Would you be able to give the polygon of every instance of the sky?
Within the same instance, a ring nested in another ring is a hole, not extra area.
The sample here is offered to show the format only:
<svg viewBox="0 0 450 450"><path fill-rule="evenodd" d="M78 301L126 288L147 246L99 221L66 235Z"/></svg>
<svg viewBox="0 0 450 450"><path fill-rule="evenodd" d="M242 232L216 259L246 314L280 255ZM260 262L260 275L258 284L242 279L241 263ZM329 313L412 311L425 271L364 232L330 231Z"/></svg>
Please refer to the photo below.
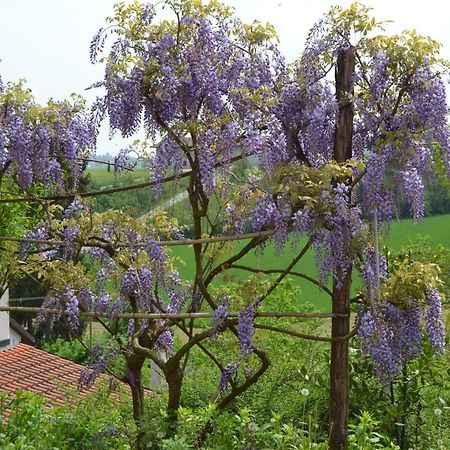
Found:
<svg viewBox="0 0 450 450"><path fill-rule="evenodd" d="M92 102L96 94L93 90L85 91L86 87L102 79L103 69L101 65L92 65L89 60L89 46L92 36L105 22L105 18L111 14L115 0L0 0L0 75L4 81L25 79L38 101L43 102L50 98L63 99L73 92L79 93ZM258 20L264 23L268 21L274 25L279 35L281 49L289 61L300 55L309 28L333 5L348 6L352 1L334 0L221 0L236 8L236 14L247 22ZM398 33L406 29L415 28L418 33L428 35L443 43L442 55L450 60L450 2L442 0L366 0L365 4L373 9L373 13L378 20L394 20L388 27L389 32ZM99 138L98 153L115 153L126 144L120 139L110 140L105 126Z"/></svg>

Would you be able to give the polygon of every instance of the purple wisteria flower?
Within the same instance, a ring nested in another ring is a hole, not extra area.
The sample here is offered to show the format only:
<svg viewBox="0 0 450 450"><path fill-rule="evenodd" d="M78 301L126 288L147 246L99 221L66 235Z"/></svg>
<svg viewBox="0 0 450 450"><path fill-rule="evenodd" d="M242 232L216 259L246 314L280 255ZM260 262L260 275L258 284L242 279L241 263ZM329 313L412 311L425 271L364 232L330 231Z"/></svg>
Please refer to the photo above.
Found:
<svg viewBox="0 0 450 450"><path fill-rule="evenodd" d="M227 387L230 382L237 374L238 366L238 364L233 362L226 365L222 372L219 384L219 390L222 396L223 395L224 395L226 391Z"/></svg>
<svg viewBox="0 0 450 450"><path fill-rule="evenodd" d="M68 206L64 212L63 218L75 218L79 215L84 211L86 210L86 207L83 202L77 199L76 199Z"/></svg>
<svg viewBox="0 0 450 450"><path fill-rule="evenodd" d="M5 103L4 97L0 106L2 117L0 155L2 170L7 164L9 173L21 189L27 189L36 183L44 183L48 189L55 191L64 190L65 186L64 178L72 180L72 187L77 187L81 171L80 159L95 148L95 133L84 112L84 108L80 102L63 101L63 102L50 101L44 106L37 104L30 91L20 84L8 83L2 88L8 99ZM70 177L64 175L70 170Z"/></svg>
<svg viewBox="0 0 450 450"><path fill-rule="evenodd" d="M210 336L213 338L223 331L225 327L225 323L227 319L228 313L227 301L223 301L222 305L219 305L215 311L211 321Z"/></svg>
<svg viewBox="0 0 450 450"><path fill-rule="evenodd" d="M367 309L362 313L360 325L358 331L358 338L361 352L373 361L375 375L384 383L391 381L408 361L418 356L422 350L423 340L422 322L424 322L428 338L436 352L440 355L445 349L445 331L441 320L442 310L439 293L434 289L428 289L426 295L428 305L422 306L416 302L412 302L405 308L400 308L387 301L383 301Z"/></svg>
<svg viewBox="0 0 450 450"><path fill-rule="evenodd" d="M35 240L47 240L49 239L47 227L45 224L43 224L33 231L29 231L24 237L24 239ZM23 242L21 245L21 253L23 256L27 256L33 244L28 242ZM36 244L37 251L42 251L43 247L43 244Z"/></svg>
<svg viewBox="0 0 450 450"><path fill-rule="evenodd" d="M75 252L75 247L76 241L81 230L79 225L75 225L73 226L66 226L64 230L64 238L62 248L64 259L68 260L74 256Z"/></svg>
<svg viewBox="0 0 450 450"><path fill-rule="evenodd" d="M438 354L442 354L445 350L445 329L442 320L442 305L441 298L437 290L433 289L429 289L426 293L427 303L428 301L425 312L425 322L427 335L430 342L434 349Z"/></svg>
<svg viewBox="0 0 450 450"><path fill-rule="evenodd" d="M67 289L64 295L66 304L66 314L67 320L69 324L73 331L78 331L80 325L79 320L79 316L80 312L79 307L79 301L75 293L72 289Z"/></svg>
<svg viewBox="0 0 450 450"><path fill-rule="evenodd" d="M373 299L376 294L379 293L380 284L387 275L387 263L384 255L378 255L379 263L378 271L376 266L377 264L376 252L374 248L367 247L364 251L364 263L359 268L362 279L370 297Z"/></svg>
<svg viewBox="0 0 450 450"><path fill-rule="evenodd" d="M111 295L108 293L104 293L100 295L99 295L95 298L95 302L94 304L95 308L95 312L99 314L103 314L107 312L112 304L113 302Z"/></svg>
<svg viewBox="0 0 450 450"><path fill-rule="evenodd" d="M114 161L114 171L120 174L126 171L129 171L133 169L135 164L130 160L130 158L129 154L131 150L127 148L128 149L122 149L115 158Z"/></svg>
<svg viewBox="0 0 450 450"><path fill-rule="evenodd" d="M172 351L174 343L173 336L172 332L170 330L166 330L161 333L158 338L156 342L156 346L160 349L167 351Z"/></svg>
<svg viewBox="0 0 450 450"><path fill-rule="evenodd" d="M424 217L425 209L424 186L422 179L419 174L417 168L412 167L408 170L400 171L400 175L406 199L411 203L414 219L419 220Z"/></svg>
<svg viewBox="0 0 450 450"><path fill-rule="evenodd" d="M242 354L249 354L253 352L253 345L252 338L254 331L253 323L257 309L259 305L258 302L249 305L244 309L239 312L238 319L238 324L237 329L240 348Z"/></svg>
<svg viewBox="0 0 450 450"><path fill-rule="evenodd" d="M129 338L133 337L133 336L135 332L135 321L134 319L130 319L128 322L127 330L127 334Z"/></svg>
<svg viewBox="0 0 450 450"><path fill-rule="evenodd" d="M109 363L113 361L118 356L118 352L114 349L107 349L103 346L99 344L96 344L91 351L90 361L87 367L80 372L80 376L78 382L78 389L80 390L90 389L94 384L97 378L103 373L104 373Z"/></svg>

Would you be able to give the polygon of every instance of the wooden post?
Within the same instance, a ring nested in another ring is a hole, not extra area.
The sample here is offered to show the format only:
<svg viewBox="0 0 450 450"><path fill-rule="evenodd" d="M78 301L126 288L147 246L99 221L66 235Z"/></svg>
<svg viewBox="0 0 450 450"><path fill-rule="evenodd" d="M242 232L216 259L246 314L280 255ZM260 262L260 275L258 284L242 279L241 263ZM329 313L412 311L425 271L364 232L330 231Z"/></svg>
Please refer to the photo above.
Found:
<svg viewBox="0 0 450 450"><path fill-rule="evenodd" d="M331 345L330 390L330 426L329 449L334 450L346 450L348 446L349 383L349 342L345 341L333 341ZM345 50L340 52L337 58L335 77L336 83L336 95L339 107L335 130L334 151L334 159L340 163L352 157L353 111L352 97L353 93L353 80L355 64L355 50L352 46ZM340 284L333 280L332 312L341 314L332 318L332 337L341 337L349 334L350 328L350 303L351 269L349 269Z"/></svg>

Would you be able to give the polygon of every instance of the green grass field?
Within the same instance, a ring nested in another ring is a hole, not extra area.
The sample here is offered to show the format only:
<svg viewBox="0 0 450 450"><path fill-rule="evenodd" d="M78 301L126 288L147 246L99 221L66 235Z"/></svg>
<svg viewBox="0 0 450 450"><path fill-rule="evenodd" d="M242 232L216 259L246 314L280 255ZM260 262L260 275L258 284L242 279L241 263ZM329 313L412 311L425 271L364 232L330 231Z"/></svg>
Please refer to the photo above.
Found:
<svg viewBox="0 0 450 450"><path fill-rule="evenodd" d="M111 171L107 170L106 164L105 167L99 168L89 168L84 172L90 175L91 180L98 185L107 185L112 184L116 181L120 181L122 179L126 179L128 183L131 180L137 181L138 180L147 180L149 177L149 173L148 169L135 169L129 172L126 172L122 175L118 175L114 173L114 166L111 167Z"/></svg>
<svg viewBox="0 0 450 450"><path fill-rule="evenodd" d="M444 215L425 218L421 223L415 223L411 220L398 221L393 223L388 237L385 241L381 240L381 245L387 244L393 251L397 251L421 237L429 237L430 245L435 246L441 244L450 248L450 215ZM302 239L294 250L288 243L283 255L275 256L272 242L267 245L262 255L258 255L252 252L247 255L238 263L262 269L276 268L281 269L285 268L301 248L306 239ZM293 277L294 282L299 285L302 291L302 297L298 303L309 302L315 304L318 309L325 310L330 309L330 298L314 285L297 277ZM173 255L180 257L185 264L178 263L178 268L183 280L193 280L195 270L193 262L193 251L191 247L173 247ZM313 252L309 251L296 266L294 270L316 277L316 271ZM250 276L249 272L241 271L232 271L231 279L237 280ZM359 279L355 277L352 290L356 291L360 285ZM223 282L223 278L219 276L215 282L216 286ZM235 249L243 248L244 243L237 243ZM226 280L230 280L229 271Z"/></svg>

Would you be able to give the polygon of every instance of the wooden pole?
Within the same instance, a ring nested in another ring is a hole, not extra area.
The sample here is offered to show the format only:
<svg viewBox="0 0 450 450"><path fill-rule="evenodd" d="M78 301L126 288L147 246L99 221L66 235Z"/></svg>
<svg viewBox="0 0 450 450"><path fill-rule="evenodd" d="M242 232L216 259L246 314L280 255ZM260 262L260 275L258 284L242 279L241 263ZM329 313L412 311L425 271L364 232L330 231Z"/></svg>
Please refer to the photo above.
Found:
<svg viewBox="0 0 450 450"><path fill-rule="evenodd" d="M348 446L349 383L349 340L333 340L331 346L330 389L330 425L329 448L333 450L346 450ZM334 159L339 163L344 162L352 157L353 113L352 97L353 93L353 80L355 64L355 50L352 46L338 54L335 74L336 86L336 95L339 107L335 130L334 153ZM340 315L332 318L332 338L337 338L348 335L350 330L350 303L351 269L349 269L340 283L333 281L332 298L333 303L332 312Z"/></svg>

